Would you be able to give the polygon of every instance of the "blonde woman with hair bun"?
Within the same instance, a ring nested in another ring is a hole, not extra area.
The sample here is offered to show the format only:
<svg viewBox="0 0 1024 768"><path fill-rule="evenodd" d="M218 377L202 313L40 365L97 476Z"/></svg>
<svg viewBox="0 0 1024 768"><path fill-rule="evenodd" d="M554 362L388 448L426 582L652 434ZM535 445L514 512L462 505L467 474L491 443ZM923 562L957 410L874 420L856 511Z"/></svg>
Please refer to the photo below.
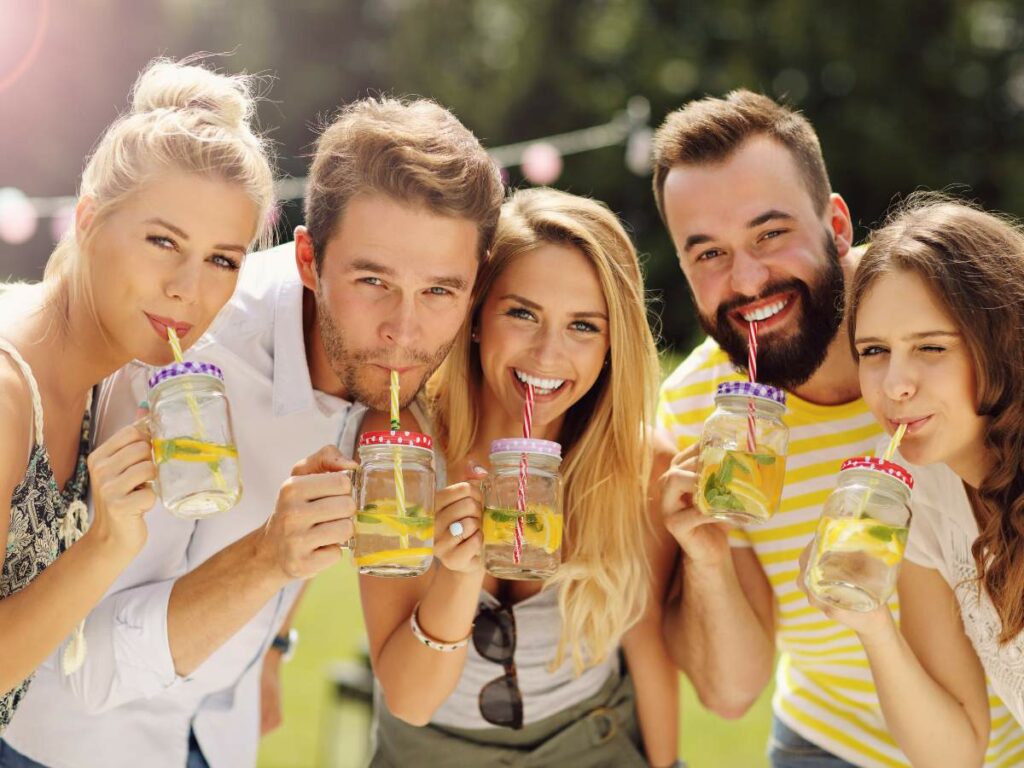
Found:
<svg viewBox="0 0 1024 768"><path fill-rule="evenodd" d="M195 62L158 59L150 64L134 84L131 108L107 129L86 164L80 186L74 226L55 248L40 283L7 287L0 297L0 528L7 546L0 554L0 734L8 725L38 666L69 637L61 659L65 674L77 669L87 652L77 627L146 542L144 515L156 499L149 483L155 476L148 437L140 426L126 426L87 456L93 394L100 381L134 359L158 366L172 361L167 330L174 327L185 349L198 339L232 294L245 253L268 238L267 213L273 201L273 173L265 142L252 128L255 95L249 77L219 74ZM91 524L87 521L86 492L91 487L95 510ZM10 748L0 741L0 759Z"/></svg>
<svg viewBox="0 0 1024 768"><path fill-rule="evenodd" d="M648 322L641 269L632 243L615 215L599 202L550 189L518 190L503 206L492 251L479 272L469 320L433 383L433 427L451 485L437 495L433 570L428 576L406 580L361 577L362 603L380 692L373 768L414 764L419 758L437 766L520 764L590 766L671 766L677 755L677 675L661 639L661 608L675 549L649 499L649 479L666 471L671 452L655 451L650 431L659 373L655 343ZM499 580L483 569L480 480L493 440L520 434L526 382L539 379L550 388L537 393L533 414L533 437L562 443L565 522L561 566L548 582Z"/></svg>

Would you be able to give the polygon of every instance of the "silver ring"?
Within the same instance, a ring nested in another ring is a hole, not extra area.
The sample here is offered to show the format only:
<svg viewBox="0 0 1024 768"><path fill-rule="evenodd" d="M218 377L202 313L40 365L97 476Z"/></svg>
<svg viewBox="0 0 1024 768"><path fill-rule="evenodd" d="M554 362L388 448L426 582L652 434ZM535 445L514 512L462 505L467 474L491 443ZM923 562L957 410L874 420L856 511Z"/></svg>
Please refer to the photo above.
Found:
<svg viewBox="0 0 1024 768"><path fill-rule="evenodd" d="M455 521L448 526L449 533L456 539L462 540L461 539L465 531L464 527L461 521Z"/></svg>

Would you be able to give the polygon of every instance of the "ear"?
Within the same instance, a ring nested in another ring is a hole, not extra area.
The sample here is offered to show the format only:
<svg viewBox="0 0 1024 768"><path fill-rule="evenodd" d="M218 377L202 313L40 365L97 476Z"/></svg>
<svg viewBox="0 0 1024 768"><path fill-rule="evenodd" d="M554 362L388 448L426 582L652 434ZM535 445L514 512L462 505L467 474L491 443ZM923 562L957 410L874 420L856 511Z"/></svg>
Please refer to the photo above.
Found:
<svg viewBox="0 0 1024 768"><path fill-rule="evenodd" d="M313 242L307 228L301 225L296 227L294 234L295 258L300 278L304 286L315 293L318 287L318 277Z"/></svg>
<svg viewBox="0 0 1024 768"><path fill-rule="evenodd" d="M840 258L844 258L853 245L854 229L849 208L842 197L836 193L832 193L827 207L828 229L832 235Z"/></svg>
<svg viewBox="0 0 1024 768"><path fill-rule="evenodd" d="M89 196L83 196L78 200L75 210L75 218L74 222L76 238L79 244L84 240L91 228L95 219L97 207L95 200Z"/></svg>

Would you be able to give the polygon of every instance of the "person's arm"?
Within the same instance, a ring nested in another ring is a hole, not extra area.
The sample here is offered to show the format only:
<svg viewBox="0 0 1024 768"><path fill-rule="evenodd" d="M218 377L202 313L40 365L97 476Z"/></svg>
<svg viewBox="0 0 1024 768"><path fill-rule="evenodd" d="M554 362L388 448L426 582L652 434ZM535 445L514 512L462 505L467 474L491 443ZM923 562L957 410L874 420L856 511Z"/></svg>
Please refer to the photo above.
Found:
<svg viewBox="0 0 1024 768"><path fill-rule="evenodd" d="M648 762L655 768L673 765L678 756L679 716L679 680L677 670L667 650L662 632L664 602L679 548L662 523L660 501L656 492L658 479L669 467L673 453L671 445L661 442L656 453L652 474L648 511L652 523L645 531L645 557L651 568L647 608L641 620L624 635L622 644L628 668L635 687L638 720Z"/></svg>
<svg viewBox="0 0 1024 768"><path fill-rule="evenodd" d="M283 721L281 694L280 672L283 655L278 649L271 645L265 654L261 672L260 694L261 714L260 735L263 736L279 727ZM292 606L277 632L277 636L286 635L292 627L302 599L309 583L303 585Z"/></svg>
<svg viewBox="0 0 1024 768"><path fill-rule="evenodd" d="M703 515L693 503L697 449L695 445L677 455L662 480L662 509L666 526L682 550L681 589L666 605L664 631L669 650L676 664L687 674L704 706L724 718L738 718L746 712L769 683L774 665L775 602L771 586L751 547L730 547L727 526Z"/></svg>
<svg viewBox="0 0 1024 768"><path fill-rule="evenodd" d="M187 676L237 632L281 589L293 580L309 578L341 560L341 547L353 534L354 503L351 496L351 477L345 471L356 467L356 463L344 458L336 446L327 446L297 464L279 492L274 512L267 524L230 545L175 582L170 593L167 610L167 638L176 674Z"/></svg>
<svg viewBox="0 0 1024 768"><path fill-rule="evenodd" d="M414 725L425 725L455 688L463 672L467 651L466 646L450 652L442 652L428 647L415 637L410 626L410 617L418 604L418 625L427 637L441 643L454 643L470 636L483 582L481 514L482 497L477 483L462 482L438 492L436 499L434 553L435 563L428 573L413 579L399 580L360 576L361 599L367 630L373 668L389 711L397 717ZM458 540L450 534L449 526L456 521L462 522L463 532Z"/></svg>
<svg viewBox="0 0 1024 768"><path fill-rule="evenodd" d="M89 473L98 498L96 517L88 532L22 590L0 601L0 694L10 691L26 679L65 639L94 606L143 545L146 533L142 515L154 504L155 496L143 483L155 476L146 436L133 424L119 431L89 456ZM11 518L11 496L20 482L28 460L25 450L31 436L32 405L20 396L19 384L7 375L0 398L0 502L0 531L7 542ZM0 563L7 554L0 550Z"/></svg>
<svg viewBox="0 0 1024 768"><path fill-rule="evenodd" d="M809 597L825 614L857 632L866 650L884 716L890 732L915 768L982 767L990 733L990 712L984 670L964 630L955 595L938 571L904 560L899 579L900 625L898 629L887 604L867 614L840 610ZM801 561L806 564L807 551Z"/></svg>

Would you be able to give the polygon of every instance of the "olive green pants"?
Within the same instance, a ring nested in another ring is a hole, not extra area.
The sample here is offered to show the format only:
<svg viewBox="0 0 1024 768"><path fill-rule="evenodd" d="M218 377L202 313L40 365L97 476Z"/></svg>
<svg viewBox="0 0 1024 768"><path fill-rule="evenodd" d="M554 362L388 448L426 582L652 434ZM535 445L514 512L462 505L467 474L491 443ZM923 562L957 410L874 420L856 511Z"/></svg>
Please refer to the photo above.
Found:
<svg viewBox="0 0 1024 768"><path fill-rule="evenodd" d="M502 728L464 729L431 725L416 727L396 718L382 706L377 713L376 748L369 768L405 768L412 766L427 768L474 768L478 766L513 766L517 768L541 768L545 766L580 768L647 768L637 721L634 691L630 677L613 673L601 690L586 700L519 730Z"/></svg>

